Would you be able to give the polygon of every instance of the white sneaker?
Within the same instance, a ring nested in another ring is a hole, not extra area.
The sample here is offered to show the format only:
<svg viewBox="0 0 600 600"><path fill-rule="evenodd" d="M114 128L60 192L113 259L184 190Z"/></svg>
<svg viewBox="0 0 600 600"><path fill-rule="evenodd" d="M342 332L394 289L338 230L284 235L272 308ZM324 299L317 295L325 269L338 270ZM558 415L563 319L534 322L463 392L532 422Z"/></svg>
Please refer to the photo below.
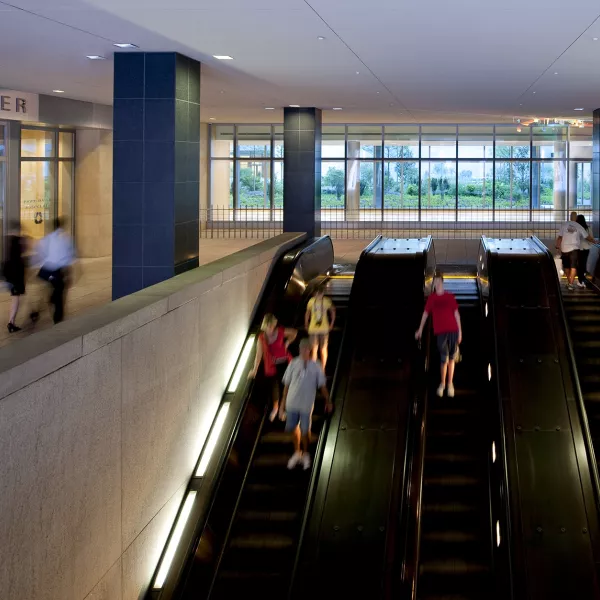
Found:
<svg viewBox="0 0 600 600"><path fill-rule="evenodd" d="M566 284L566 288L568 291L572 291L574 290L574 286L570 284Z"/></svg>
<svg viewBox="0 0 600 600"><path fill-rule="evenodd" d="M302 459L302 453L298 452L295 452L289 460L287 464L287 468L290 470L294 469L300 462Z"/></svg>
<svg viewBox="0 0 600 600"><path fill-rule="evenodd" d="M453 398L455 394L455 389L453 385L454 384L449 384L448 387L447 392L447 396L451 398Z"/></svg>
<svg viewBox="0 0 600 600"><path fill-rule="evenodd" d="M441 385L437 388L437 392L436 392L438 397L442 397L444 393L445 387L443 384L439 384Z"/></svg>
<svg viewBox="0 0 600 600"><path fill-rule="evenodd" d="M586 287L585 283L582 282L578 282L577 285L580 288L584 288Z"/></svg>
<svg viewBox="0 0 600 600"><path fill-rule="evenodd" d="M311 466L311 458L309 453L305 452L302 456L301 460L302 466L305 471L309 469Z"/></svg>

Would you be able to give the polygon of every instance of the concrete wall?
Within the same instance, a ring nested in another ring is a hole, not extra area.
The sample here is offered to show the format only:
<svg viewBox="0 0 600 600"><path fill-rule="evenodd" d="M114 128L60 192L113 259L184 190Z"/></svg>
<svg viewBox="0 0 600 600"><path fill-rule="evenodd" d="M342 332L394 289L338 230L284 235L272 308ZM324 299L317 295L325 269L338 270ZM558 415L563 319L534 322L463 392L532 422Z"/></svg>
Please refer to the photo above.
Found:
<svg viewBox="0 0 600 600"><path fill-rule="evenodd" d="M112 253L112 150L113 146L112 131L87 129L89 130L78 130L76 134L75 210L75 235L79 256L83 258L109 257Z"/></svg>
<svg viewBox="0 0 600 600"><path fill-rule="evenodd" d="M285 234L117 301L90 314L64 323L0 350L0 599L5 600L138 600L146 590L162 550L187 483L246 334L250 316L274 256L300 237L296 234Z"/></svg>

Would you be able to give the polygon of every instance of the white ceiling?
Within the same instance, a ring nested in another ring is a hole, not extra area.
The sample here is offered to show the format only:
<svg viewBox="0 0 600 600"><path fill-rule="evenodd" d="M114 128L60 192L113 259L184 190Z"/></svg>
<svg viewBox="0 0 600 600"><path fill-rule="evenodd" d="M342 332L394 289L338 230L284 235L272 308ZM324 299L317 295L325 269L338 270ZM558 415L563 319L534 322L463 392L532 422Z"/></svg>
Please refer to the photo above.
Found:
<svg viewBox="0 0 600 600"><path fill-rule="evenodd" d="M271 0L9 0L0 2L0 88L47 93L63 88L67 97L105 103L112 102L113 42L133 42L146 51L178 51L203 61L202 120L281 122L281 107L290 103L329 109L338 105L345 110L324 112L328 122L502 122L516 117L588 117L600 104L600 39L600 4L593 0L502 0L495 2L476 0ZM212 58L213 54L231 54L236 60L221 62ZM84 56L95 53L111 58L105 61L89 61ZM265 106L278 107L277 111L264 111Z"/></svg>

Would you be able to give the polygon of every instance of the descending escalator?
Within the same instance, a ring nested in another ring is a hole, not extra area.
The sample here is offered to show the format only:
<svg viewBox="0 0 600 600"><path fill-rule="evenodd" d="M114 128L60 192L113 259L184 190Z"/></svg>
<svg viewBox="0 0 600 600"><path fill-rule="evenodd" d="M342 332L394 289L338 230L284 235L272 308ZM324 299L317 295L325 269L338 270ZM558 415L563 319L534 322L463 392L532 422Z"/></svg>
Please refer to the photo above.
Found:
<svg viewBox="0 0 600 600"><path fill-rule="evenodd" d="M456 366L454 398L436 396L436 389L439 383L438 356L433 352L426 417L425 452L424 460L418 585L417 597L423 600L450 598L469 600L491 598L490 511L487 454L488 441L485 432L485 397L481 397L485 382L485 367L481 359L481 334L479 296L475 274L445 277L445 289L456 296L459 306L463 330L462 361Z"/></svg>

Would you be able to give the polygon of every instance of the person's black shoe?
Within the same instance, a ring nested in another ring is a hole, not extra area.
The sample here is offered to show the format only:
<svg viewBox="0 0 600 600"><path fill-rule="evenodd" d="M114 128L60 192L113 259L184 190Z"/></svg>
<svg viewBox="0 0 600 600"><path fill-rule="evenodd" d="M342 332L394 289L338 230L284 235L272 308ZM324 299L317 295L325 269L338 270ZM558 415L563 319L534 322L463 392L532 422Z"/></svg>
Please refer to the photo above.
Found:
<svg viewBox="0 0 600 600"><path fill-rule="evenodd" d="M32 322L35 323L39 320L39 313L38 311L34 311L30 313L30 317Z"/></svg>
<svg viewBox="0 0 600 600"><path fill-rule="evenodd" d="M10 334L11 333L21 331L21 328L17 326L12 323L8 323L7 327Z"/></svg>

